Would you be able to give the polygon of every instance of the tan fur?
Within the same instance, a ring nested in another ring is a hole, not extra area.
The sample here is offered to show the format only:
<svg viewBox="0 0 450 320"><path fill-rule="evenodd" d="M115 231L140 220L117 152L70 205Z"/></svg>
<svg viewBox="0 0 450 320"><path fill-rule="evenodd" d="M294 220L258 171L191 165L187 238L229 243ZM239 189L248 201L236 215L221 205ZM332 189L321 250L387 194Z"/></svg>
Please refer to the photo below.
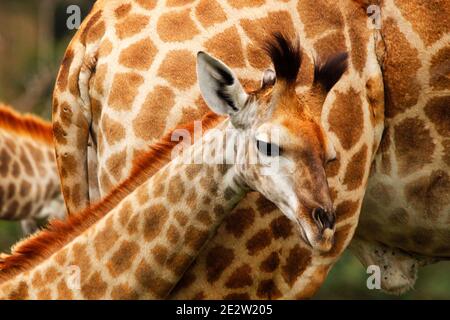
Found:
<svg viewBox="0 0 450 320"><path fill-rule="evenodd" d="M26 114L22 115L14 111L11 107L4 104L0 103L0 128L13 132L14 134L23 135L32 139L36 139L45 143L49 145L53 145L53 140L52 127L51 123L45 121L35 116L30 114Z"/></svg>
<svg viewBox="0 0 450 320"><path fill-rule="evenodd" d="M388 292L398 294L409 290L415 283L420 266L442 259L448 260L450 256L450 225L448 217L450 210L450 178L446 147L450 131L450 121L448 107L450 101L449 58L445 53L449 49L450 21L450 10L446 1L425 1L387 0L382 2L382 35L386 52L383 61L383 74L386 91L386 128L380 149L375 159L353 250L365 265L376 264L385 266L386 272L382 269L382 288Z"/></svg>

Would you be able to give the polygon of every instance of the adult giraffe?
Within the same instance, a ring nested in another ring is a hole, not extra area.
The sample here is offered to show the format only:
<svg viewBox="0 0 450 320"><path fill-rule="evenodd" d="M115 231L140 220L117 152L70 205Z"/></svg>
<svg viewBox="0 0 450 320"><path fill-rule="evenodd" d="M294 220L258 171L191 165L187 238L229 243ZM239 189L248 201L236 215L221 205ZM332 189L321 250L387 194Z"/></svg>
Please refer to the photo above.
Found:
<svg viewBox="0 0 450 320"><path fill-rule="evenodd" d="M417 276L418 267L441 260L448 260L450 256L450 80L450 7L448 1L389 1L381 1L381 34L385 48L381 62L386 93L385 129L382 143L374 162L356 236L352 242L351 249L365 265L379 265L382 271L382 288L392 293L401 293L413 287Z"/></svg>
<svg viewBox="0 0 450 320"><path fill-rule="evenodd" d="M280 31L292 37L298 32L304 50L302 66L297 89L302 100L309 105L328 133L338 154L338 160L328 167L329 181L337 214L337 229L335 245L330 252L323 254L313 251L304 243L289 221L265 199L253 193L243 201L232 215L232 220L222 226L197 261L173 297L225 297L246 298L309 297L316 291L333 263L347 246L355 229L372 159L381 139L384 99L382 78L376 54L376 31L370 28L365 11L353 2L337 3L330 1L223 2L207 1L194 2L98 1L69 46L59 74L54 96L54 131L65 199L71 213L89 203L86 152L88 136L96 143L98 154L98 177L101 194L105 194L131 171L134 158L151 142L177 123L198 118L206 109L201 100L194 74L196 52L205 48L233 68L240 79L248 80L249 86L255 86L263 70L271 65L259 47L271 32ZM322 68L319 60L343 51L349 52L349 70L327 95L334 81L324 88L313 87L314 71ZM232 280L242 275L245 279L241 282Z"/></svg>
<svg viewBox="0 0 450 320"><path fill-rule="evenodd" d="M387 134L383 137L387 147L379 151L376 164L399 158L401 162L425 169L422 156L416 157L407 138L393 142L394 132L403 127L408 136L420 136L422 126L409 123L399 126L404 111L415 110L430 125L440 130L431 132L436 140L432 148L435 153L427 168L448 168L448 118L444 108L448 86L448 22L448 9L443 1L412 1L380 1L383 22L380 32L368 27L365 9L370 1L346 2L336 4L330 1L252 2L231 1L227 2L203 1L192 3L173 1L158 4L148 1L98 3L69 48L55 93L55 132L60 140L57 147L69 164L85 159L84 150L72 152L67 142L85 144L89 123L98 142L100 188L107 192L114 176L119 180L130 170L135 151L178 122L197 116L183 111L196 104L198 89L192 86L194 80L188 76L194 52L205 47L238 70L240 78L255 80L255 72L269 66L255 48L267 31L299 32L305 51L304 72L299 80L299 94L313 78L312 56L324 56L327 52L348 50L351 62L349 72L328 95L308 95L325 103L317 111L322 117L324 127L330 130L338 153L338 161L329 167L328 171L338 213L338 239L336 247L329 256L312 253L295 239L291 231L280 236L275 218L280 213L263 214L270 209L264 200L252 195L233 218L240 218L242 227L236 229L232 220L223 226L186 278L185 286L176 297L303 297L311 295L324 278L329 268L345 247L353 233L365 187L369 165L377 148L383 126L384 99L381 66L387 91ZM441 193L437 216L444 220L449 191L445 173L438 172L433 179L422 179L421 190L426 190L430 199ZM81 191L82 206L89 202L85 167L62 179L66 189L66 199L78 199ZM404 266L383 254L384 264L392 270L383 285L387 290L398 291L411 286L411 274L403 275ZM356 248L368 248L389 242L366 227L365 235L374 235L375 241L361 240ZM242 287L226 286L232 276L246 274ZM56 107L64 103L73 120L64 123L58 120L67 117ZM419 192L412 192L418 211L426 210ZM381 175L378 168L373 180L386 181L394 171ZM436 247L442 240L444 248L447 224L438 233ZM429 107L428 115L423 113L427 99L433 96L437 102ZM425 226L412 218L410 229L416 231ZM375 188L375 200L386 198L382 188ZM405 239L390 244L395 248L404 248ZM407 203L391 202L399 212ZM68 92L69 87L73 92L60 101L60 93ZM437 16L440 23L421 23ZM159 101L164 101L163 112L155 112L160 106ZM398 180L405 186L407 182L401 173ZM246 265L239 265L244 260L251 261ZM384 216L377 210L379 221ZM408 245L410 249L417 250L417 246ZM402 230L397 227L397 239ZM364 215L363 222L372 216ZM174 25L181 31L174 33ZM272 228L266 227L273 219ZM72 177L81 177L75 183Z"/></svg>
<svg viewBox="0 0 450 320"><path fill-rule="evenodd" d="M54 151L52 128L51 124L29 114L19 114L10 107L0 103L0 219L20 221L23 232L29 234L37 230L37 220L51 218L65 218L64 202L62 197L59 178Z"/></svg>

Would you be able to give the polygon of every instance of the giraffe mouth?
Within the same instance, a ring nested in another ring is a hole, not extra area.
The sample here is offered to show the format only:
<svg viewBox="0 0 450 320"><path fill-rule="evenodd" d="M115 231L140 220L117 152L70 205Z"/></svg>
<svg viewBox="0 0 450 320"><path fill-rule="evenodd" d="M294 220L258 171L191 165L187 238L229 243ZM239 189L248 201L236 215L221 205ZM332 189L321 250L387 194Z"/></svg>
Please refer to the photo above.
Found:
<svg viewBox="0 0 450 320"><path fill-rule="evenodd" d="M301 238L302 238L306 245L312 249L320 252L325 253L330 251L334 244L334 236L335 230L330 228L326 228L320 231L316 232L312 231L308 233L305 228L299 220L297 223Z"/></svg>

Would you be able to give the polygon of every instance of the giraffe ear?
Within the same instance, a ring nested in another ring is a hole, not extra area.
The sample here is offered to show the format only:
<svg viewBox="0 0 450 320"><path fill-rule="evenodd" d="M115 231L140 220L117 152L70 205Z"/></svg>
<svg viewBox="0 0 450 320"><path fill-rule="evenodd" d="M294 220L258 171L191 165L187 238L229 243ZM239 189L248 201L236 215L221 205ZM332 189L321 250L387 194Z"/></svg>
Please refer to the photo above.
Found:
<svg viewBox="0 0 450 320"><path fill-rule="evenodd" d="M320 61L316 64L314 72L314 83L317 84L322 85L324 89L328 92L339 80L343 74L347 70L348 64L348 56L347 52L342 52L329 57L324 63L320 62Z"/></svg>
<svg viewBox="0 0 450 320"><path fill-rule="evenodd" d="M227 115L232 115L238 112L245 104L248 97L241 84L231 69L222 62L204 52L199 52L197 55L197 75L201 93L205 101L211 110L218 114Z"/></svg>

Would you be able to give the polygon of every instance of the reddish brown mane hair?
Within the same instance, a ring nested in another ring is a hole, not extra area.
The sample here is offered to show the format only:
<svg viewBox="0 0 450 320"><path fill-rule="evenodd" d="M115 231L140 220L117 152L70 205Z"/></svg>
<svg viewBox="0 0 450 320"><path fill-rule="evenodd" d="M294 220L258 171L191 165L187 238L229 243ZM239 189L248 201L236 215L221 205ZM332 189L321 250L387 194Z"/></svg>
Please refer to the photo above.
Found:
<svg viewBox="0 0 450 320"><path fill-rule="evenodd" d="M0 128L18 135L26 136L31 138L36 139L49 145L53 145L53 138L52 127L51 123L43 120L33 115L29 114L22 114L18 113L11 108L4 104L0 103Z"/></svg>
<svg viewBox="0 0 450 320"><path fill-rule="evenodd" d="M157 143L149 147L138 160L131 175L107 196L99 202L94 204L78 213L70 215L66 220L52 220L46 228L19 243L14 247L11 255L6 255L0 256L0 283L14 276L39 264L71 241L77 236L101 219L123 199L140 185L147 180L161 168L171 160L171 152L176 145L181 142L171 140L173 130L167 134ZM203 117L202 122L203 132L217 125L224 118L212 113L208 113ZM195 125L191 124L179 127L176 129L184 129L193 134Z"/></svg>

